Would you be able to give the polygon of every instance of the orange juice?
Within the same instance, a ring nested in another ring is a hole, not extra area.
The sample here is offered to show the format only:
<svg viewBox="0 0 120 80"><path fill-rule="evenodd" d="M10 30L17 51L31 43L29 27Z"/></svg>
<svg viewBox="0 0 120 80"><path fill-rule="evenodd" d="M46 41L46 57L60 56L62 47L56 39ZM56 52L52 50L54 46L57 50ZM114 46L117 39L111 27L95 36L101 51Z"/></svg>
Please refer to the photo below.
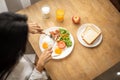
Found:
<svg viewBox="0 0 120 80"><path fill-rule="evenodd" d="M60 22L63 22L64 18L64 10L60 9L57 9L56 12L56 20Z"/></svg>

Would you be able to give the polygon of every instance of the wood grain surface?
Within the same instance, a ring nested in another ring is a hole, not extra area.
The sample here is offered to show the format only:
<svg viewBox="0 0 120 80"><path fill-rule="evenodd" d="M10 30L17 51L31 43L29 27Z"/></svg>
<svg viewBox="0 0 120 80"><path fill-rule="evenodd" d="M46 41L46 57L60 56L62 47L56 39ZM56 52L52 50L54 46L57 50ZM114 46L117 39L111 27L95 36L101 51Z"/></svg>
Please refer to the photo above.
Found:
<svg viewBox="0 0 120 80"><path fill-rule="evenodd" d="M106 70L111 67L115 64L120 61L120 14L117 10L112 4L109 0L40 0L39 2L27 8L17 12L18 13L27 15L29 17L29 21L27 22L35 22L39 24L43 29L46 29L50 27L58 26L66 28L72 34L74 38L75 44L74 48L71 54L67 57L63 59L57 60L51 60L45 67L47 71L52 79L53 80L91 80ZM96 25L101 29L103 37L102 43L97 47L93 48L87 48L81 45L77 38L76 34L78 29L80 26L81 25L86 23L92 23ZM29 34L29 41L31 44L37 55L39 56L41 53L39 46L39 40L40 34ZM64 22L61 23L56 21L55 14L56 9L58 9L59 8L64 9L65 11L65 17ZM48 19L43 19L41 15L41 7L46 4L50 6L51 9L50 14L50 18ZM71 19L73 15L77 15L81 17L81 24L79 25L74 25Z"/></svg>

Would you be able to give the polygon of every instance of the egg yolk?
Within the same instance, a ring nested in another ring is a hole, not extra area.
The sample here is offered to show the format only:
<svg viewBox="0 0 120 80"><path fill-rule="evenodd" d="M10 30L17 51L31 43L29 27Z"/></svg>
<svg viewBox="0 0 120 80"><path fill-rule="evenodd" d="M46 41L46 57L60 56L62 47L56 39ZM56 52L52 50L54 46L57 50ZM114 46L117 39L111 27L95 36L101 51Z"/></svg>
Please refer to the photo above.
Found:
<svg viewBox="0 0 120 80"><path fill-rule="evenodd" d="M46 49L48 48L48 45L45 41L42 45L43 48Z"/></svg>
<svg viewBox="0 0 120 80"><path fill-rule="evenodd" d="M58 48L56 48L55 51L56 54L61 54L62 53L62 49Z"/></svg>

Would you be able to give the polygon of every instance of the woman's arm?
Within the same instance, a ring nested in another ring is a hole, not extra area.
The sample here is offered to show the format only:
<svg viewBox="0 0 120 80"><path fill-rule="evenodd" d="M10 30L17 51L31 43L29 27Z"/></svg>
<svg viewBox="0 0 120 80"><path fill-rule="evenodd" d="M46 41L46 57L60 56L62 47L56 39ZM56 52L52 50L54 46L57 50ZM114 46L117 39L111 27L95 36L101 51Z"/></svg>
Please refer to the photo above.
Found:
<svg viewBox="0 0 120 80"><path fill-rule="evenodd" d="M43 29L41 29L41 27L36 23L28 23L28 29L29 33L35 34L40 33L38 34L43 34L43 31L42 33Z"/></svg>
<svg viewBox="0 0 120 80"><path fill-rule="evenodd" d="M39 59L36 66L33 71L29 79L30 80L42 80L40 79L44 80L42 79L47 80L47 77L44 71L43 70L46 63L51 59L52 59L51 55L52 51L52 49L48 49L44 51L39 57Z"/></svg>
<svg viewBox="0 0 120 80"><path fill-rule="evenodd" d="M36 66L35 67L29 79L30 80L38 80L45 79L46 80L47 78L47 76L46 76L44 71L43 70L46 63L51 59L52 59L51 55L52 51L52 49L47 49L49 50L45 50L39 57L38 55L39 59ZM29 34L30 33L35 34L40 33L38 34L42 34L45 32L41 32L44 30L42 29L41 29L39 25L35 23L28 23Z"/></svg>

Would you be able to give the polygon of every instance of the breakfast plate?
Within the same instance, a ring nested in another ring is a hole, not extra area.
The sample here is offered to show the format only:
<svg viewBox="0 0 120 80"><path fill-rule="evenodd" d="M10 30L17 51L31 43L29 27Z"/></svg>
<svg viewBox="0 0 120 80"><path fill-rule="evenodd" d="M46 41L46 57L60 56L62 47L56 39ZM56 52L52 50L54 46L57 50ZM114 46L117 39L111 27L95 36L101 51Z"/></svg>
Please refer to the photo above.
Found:
<svg viewBox="0 0 120 80"><path fill-rule="evenodd" d="M83 39L81 35L82 35L82 34L85 30L87 26L91 26L95 28L100 31L101 31L98 26L95 25L90 23L86 23L88 24L84 24L80 26L77 32L77 37L79 41L83 46L88 47L95 47L99 45L102 41L102 34L100 34L96 40L91 44L87 44Z"/></svg>
<svg viewBox="0 0 120 80"><path fill-rule="evenodd" d="M74 45L74 40L72 35L67 29L60 27L52 27L45 29L44 32L49 35L50 35L50 32L55 31L61 29L63 29L69 32L69 38L71 42L71 46L69 47L66 46L63 50L62 48L62 52L60 54L56 54L55 51L55 50L58 46L57 45L57 41L52 38L51 37L44 34L41 34L39 40L39 46L41 51L43 52L45 49L43 48L47 46L45 46L43 47L44 42L46 42L48 46L52 47L53 52L52 53L52 58L55 59L61 59L66 57L72 52Z"/></svg>

